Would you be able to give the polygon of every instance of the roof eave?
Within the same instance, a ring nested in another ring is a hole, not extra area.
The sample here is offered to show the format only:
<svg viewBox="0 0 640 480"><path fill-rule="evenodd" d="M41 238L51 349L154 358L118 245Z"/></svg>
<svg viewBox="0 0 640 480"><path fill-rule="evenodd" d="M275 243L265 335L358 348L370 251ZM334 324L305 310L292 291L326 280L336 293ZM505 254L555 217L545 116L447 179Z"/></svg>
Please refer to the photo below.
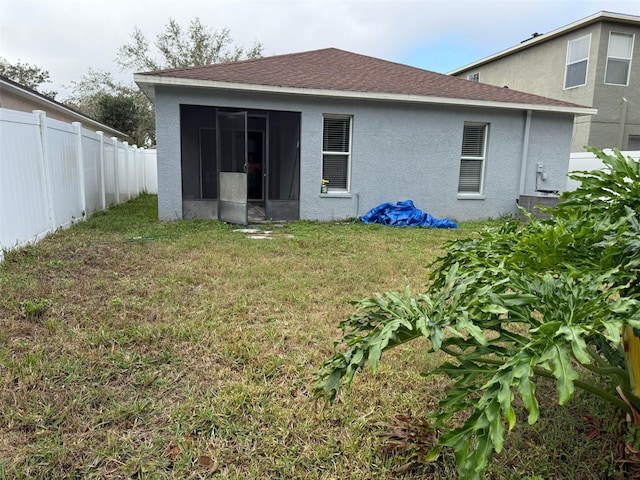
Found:
<svg viewBox="0 0 640 480"><path fill-rule="evenodd" d="M457 98L453 98L406 94L375 92L366 92L290 87L241 83L159 76L136 74L133 79L149 98L154 99L156 85L215 89L248 92L287 94L321 97L342 98L413 103L466 106L523 110L558 112L580 115L593 115L597 114L597 109L585 107L561 106L538 104L503 102Z"/></svg>
<svg viewBox="0 0 640 480"><path fill-rule="evenodd" d="M512 47L453 70L446 74L454 76L463 72L477 68L483 65L517 52L566 34L570 32L587 26L600 21L620 21L626 23L636 23L640 22L640 17L629 15L602 11L587 17L579 20L570 24L547 33L525 41Z"/></svg>
<svg viewBox="0 0 640 480"><path fill-rule="evenodd" d="M66 107L58 102L51 100L40 94L33 93L27 89L20 88L10 83L0 79L0 82L4 88L10 89L20 96L25 98L32 99L39 103L46 105L49 108L63 114L77 117L79 122L86 126L90 126L93 128L97 128L97 131L102 131L111 135L123 138L130 138L127 134L107 126L82 114Z"/></svg>

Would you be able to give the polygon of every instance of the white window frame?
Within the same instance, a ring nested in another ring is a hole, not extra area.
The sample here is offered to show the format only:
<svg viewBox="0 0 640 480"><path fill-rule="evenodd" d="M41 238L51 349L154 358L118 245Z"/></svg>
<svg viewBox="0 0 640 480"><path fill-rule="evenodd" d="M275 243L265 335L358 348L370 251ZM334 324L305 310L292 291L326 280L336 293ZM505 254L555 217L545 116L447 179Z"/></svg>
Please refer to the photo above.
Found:
<svg viewBox="0 0 640 480"><path fill-rule="evenodd" d="M484 198L484 192L485 176L487 153L489 134L489 123L481 122L464 122L463 131L460 153L460 168L462 164L462 161L467 160L477 161L481 162L479 191L476 192L460 191L460 170L458 174L458 194L459 198ZM463 155L464 139L464 130L468 126L480 126L484 127L484 140L482 154L480 157L474 156L467 156Z"/></svg>
<svg viewBox="0 0 640 480"><path fill-rule="evenodd" d="M353 115L337 114L323 114L322 121L322 151L321 176L324 170L324 162L325 156L330 156L334 155L339 156L347 156L346 188L337 188L329 183L327 187L328 194L347 194L350 192L351 180L352 156L353 120ZM349 129L348 152L324 151L324 137L325 119L332 119L349 120Z"/></svg>
<svg viewBox="0 0 640 480"><path fill-rule="evenodd" d="M475 72L471 74L468 74L467 76L467 80L477 83L479 83L480 79L480 72Z"/></svg>
<svg viewBox="0 0 640 480"><path fill-rule="evenodd" d="M604 83L605 85L622 86L628 86L631 72L633 53L635 41L635 35L630 33L622 32L617 32L609 31L609 42L607 48L607 54L605 66ZM627 74L626 83L610 83L606 81L607 77L607 72L610 58L617 60L627 60L629 63ZM631 44L630 55L628 58L622 57L616 57L609 54L609 50L611 45L611 38L612 34L617 35L623 35L631 37Z"/></svg>
<svg viewBox="0 0 640 480"><path fill-rule="evenodd" d="M589 67L589 61L591 45L591 33L568 41L567 44L567 49L565 67L564 77L563 84L563 89L567 90L580 87L586 85L587 83ZM570 66L584 61L586 61L586 65L584 79L584 83L574 85L570 86L567 86L567 74ZM588 42L589 46L586 57L572 62L569 61L569 57L571 50L571 45L576 43L585 39L588 38Z"/></svg>

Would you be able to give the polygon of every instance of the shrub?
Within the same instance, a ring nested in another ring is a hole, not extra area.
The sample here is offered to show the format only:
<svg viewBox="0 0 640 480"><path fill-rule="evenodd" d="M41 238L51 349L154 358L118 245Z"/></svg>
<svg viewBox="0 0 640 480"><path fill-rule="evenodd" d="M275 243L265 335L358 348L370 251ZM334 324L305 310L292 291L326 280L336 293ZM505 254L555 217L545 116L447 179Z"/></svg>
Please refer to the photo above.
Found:
<svg viewBox="0 0 640 480"><path fill-rule="evenodd" d="M443 446L453 449L461 478L479 479L494 451L501 452L505 433L517 424L513 401L519 396L528 413L528 424L535 423L539 415L536 388L537 376L554 378L559 405L566 404L578 386L635 415L640 407L640 284L637 276L640 263L640 165L632 159L591 149L606 166L602 171L576 172L569 175L582 183L574 192L566 192L548 220L539 220L528 214L526 225L511 218L475 237L450 243L445 254L435 262L426 293L384 293L357 303L357 312L341 323L343 349L328 360L316 374L315 396L333 402L341 385L348 385L367 362L374 373L384 351L423 336L430 340L430 351L444 351L451 359L429 373L445 373L454 383L430 418L434 431L442 432L427 459L434 459ZM586 382L578 377L582 368L607 381ZM469 412L461 426L450 427L450 419L460 412ZM606 386L613 382L619 395Z"/></svg>

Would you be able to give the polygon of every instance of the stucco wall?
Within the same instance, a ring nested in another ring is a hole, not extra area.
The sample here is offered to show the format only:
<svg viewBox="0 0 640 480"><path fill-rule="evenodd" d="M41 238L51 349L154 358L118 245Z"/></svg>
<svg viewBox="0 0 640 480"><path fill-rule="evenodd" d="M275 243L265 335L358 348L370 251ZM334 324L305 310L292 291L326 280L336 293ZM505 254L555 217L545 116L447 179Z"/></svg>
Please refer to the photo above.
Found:
<svg viewBox="0 0 640 480"><path fill-rule="evenodd" d="M493 61L477 68L461 72L457 76L465 78L470 73L479 72L479 82L500 86L505 86L520 91L533 93L590 107L593 100L594 86L597 76L597 64L600 41L600 31L599 24L595 24L534 46ZM587 73L587 80L586 85L568 89L564 89L564 81L567 53L567 42L591 34L591 45Z"/></svg>
<svg viewBox="0 0 640 480"><path fill-rule="evenodd" d="M301 113L300 218L326 221L359 216L380 203L413 199L417 207L437 217L449 217L459 221L495 217L516 211L515 202L519 195L520 175L525 119L525 112L489 109L435 106L296 97L284 95L222 93L199 89L160 87L156 92L159 206L159 214L162 219L182 218L179 111L179 104L196 104L213 106L294 111ZM353 115L353 132L351 190L349 195L330 197L320 196L322 123L324 113ZM565 173L568 162L573 116L533 113L530 140L528 177L533 164L542 159L549 167L548 182L558 186L566 184ZM465 122L485 122L490 124L486 169L484 199L460 199L457 193L463 126ZM524 192L533 193L535 184L527 177Z"/></svg>
<svg viewBox="0 0 640 480"><path fill-rule="evenodd" d="M599 148L610 148L615 147L623 150L627 148L627 139L629 135L640 135L640 27L622 24L604 23L602 27L602 31L598 54L600 59L597 67L593 106L598 109L598 113L592 120L593 124L589 140L589 145ZM604 84L605 77L607 53L610 32L634 34L635 38L628 86ZM624 129L620 133L620 128Z"/></svg>
<svg viewBox="0 0 640 480"><path fill-rule="evenodd" d="M572 151L582 151L585 145L601 148L626 148L628 136L640 134L640 63L640 27L627 24L608 22L599 22L577 30L475 68L460 72L457 76L465 78L470 73L479 73L480 82L519 90L597 108L597 115L579 117L574 128ZM604 83L610 31L635 34L635 39L629 85L625 86L608 85ZM564 79L568 41L592 34L586 85L564 90ZM620 134L620 126L623 110L623 98L626 98L626 114L622 134Z"/></svg>
<svg viewBox="0 0 640 480"><path fill-rule="evenodd" d="M34 110L44 110L43 105L37 102L17 95L6 89L2 89L0 103L0 107L15 110L27 112L31 112ZM47 113L47 117L69 123L79 121L78 117L70 114L65 114L55 111L52 109L46 109Z"/></svg>
<svg viewBox="0 0 640 480"><path fill-rule="evenodd" d="M562 191L566 189L567 174L570 156L570 147L572 127L571 118L565 115L548 113L534 113L532 117L529 144L524 194L535 194L536 186L536 169L538 164L542 164L546 175L546 180L538 178L538 189L543 190L553 190Z"/></svg>

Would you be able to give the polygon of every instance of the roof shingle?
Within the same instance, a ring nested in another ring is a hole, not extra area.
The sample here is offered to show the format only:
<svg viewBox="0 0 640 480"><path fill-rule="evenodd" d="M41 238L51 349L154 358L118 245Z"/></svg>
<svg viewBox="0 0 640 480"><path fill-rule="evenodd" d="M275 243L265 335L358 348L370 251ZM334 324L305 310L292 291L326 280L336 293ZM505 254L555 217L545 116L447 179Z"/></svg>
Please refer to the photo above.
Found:
<svg viewBox="0 0 640 480"><path fill-rule="evenodd" d="M481 101L566 107L584 107L576 104L471 81L376 58L332 48L267 57L251 60L204 66L182 68L143 73L138 75L270 86L322 90L367 93L383 93Z"/></svg>

